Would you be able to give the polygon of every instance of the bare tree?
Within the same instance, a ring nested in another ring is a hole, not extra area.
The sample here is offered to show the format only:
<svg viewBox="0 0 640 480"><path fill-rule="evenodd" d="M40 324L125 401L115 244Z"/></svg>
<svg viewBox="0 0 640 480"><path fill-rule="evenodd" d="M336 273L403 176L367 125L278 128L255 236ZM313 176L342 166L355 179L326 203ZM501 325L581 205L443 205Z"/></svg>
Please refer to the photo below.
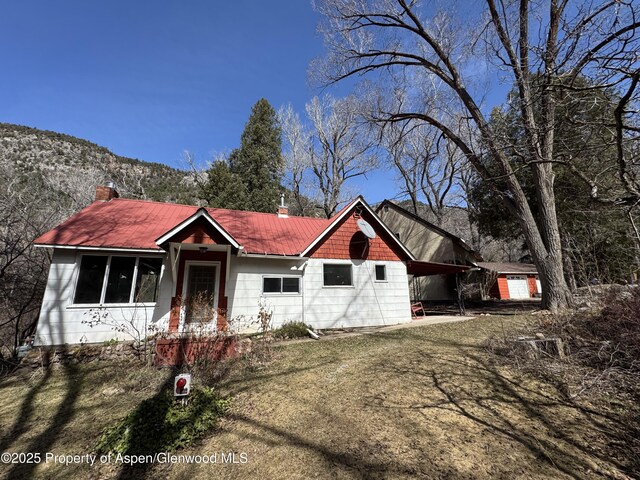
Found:
<svg viewBox="0 0 640 480"><path fill-rule="evenodd" d="M30 172L29 176L24 176L9 163L0 158L0 356L14 355L20 343L35 332L50 263L50 253L45 249L34 247L32 243L35 238L94 200L95 185L104 181L105 173L94 167L84 169L71 176L64 171L49 169L44 172Z"/></svg>
<svg viewBox="0 0 640 480"><path fill-rule="evenodd" d="M283 136L283 155L285 162L285 184L291 190L295 204L295 211L302 215L310 214L313 206L306 194L309 189L307 172L311 165L311 132L302 122L298 114L294 111L292 105L288 105L280 108L278 114Z"/></svg>
<svg viewBox="0 0 640 480"><path fill-rule="evenodd" d="M633 3L606 0L588 3L551 0L534 7L531 1L488 0L485 15L477 30L462 27L462 18L441 12L427 19L417 1L393 0L353 1L348 0L326 0L317 7L326 19L323 26L329 53L318 70L326 73L325 81L332 82L356 75L365 75L379 79L393 77L406 79L405 88L414 88L420 76L439 79L439 87L447 91L447 101L466 112L463 118L471 130L477 131L495 166L489 169L485 159L460 133L460 118L449 115L434 116L418 104L407 104L402 112L382 111L381 118L388 122L422 121L434 127L459 148L480 175L503 201L508 211L517 219L539 272L543 288L543 306L554 311L571 304L571 296L563 275L562 248L555 204L553 163L560 161L554 155L555 114L558 91L578 75L596 77L605 68L630 71L637 67L638 40L634 34L639 25ZM532 173L538 209L537 219L515 174L511 156L507 155L501 138L495 133L482 105L483 95L473 84L471 72L477 71L478 45L486 45L489 63L481 66L511 79L516 86L525 141L518 168L529 168ZM619 84L625 79L614 79L609 71L609 84ZM540 115L533 114L535 105L540 105ZM450 105L440 105L445 112ZM492 182L498 176L503 182Z"/></svg>
<svg viewBox="0 0 640 480"><path fill-rule="evenodd" d="M282 127L288 187L292 190L297 209L304 213L308 213L318 205L328 218L335 214L339 205L347 199L347 182L351 179L363 175L377 167L377 158L374 154L374 140L371 128L367 123L361 113L362 103L354 96L338 99L326 94L322 99L315 97L306 105L307 122L303 122L290 105L280 109L279 116Z"/></svg>
<svg viewBox="0 0 640 480"><path fill-rule="evenodd" d="M386 151L398 174L401 186L400 195L408 195L413 213L419 214L419 203L425 201L436 224L441 226L447 210L460 196L455 194L457 190L457 174L463 163L463 159L456 146L442 136L438 130L423 123L413 122L387 124L382 131L382 146Z"/></svg>
<svg viewBox="0 0 640 480"><path fill-rule="evenodd" d="M359 114L360 106L355 97L336 99L328 95L320 99L316 96L306 106L306 111L313 128L309 158L310 171L319 195L324 213L328 218L335 214L340 203L344 201L345 184L348 180L365 174L376 167L378 161L372 150L374 143L366 124Z"/></svg>

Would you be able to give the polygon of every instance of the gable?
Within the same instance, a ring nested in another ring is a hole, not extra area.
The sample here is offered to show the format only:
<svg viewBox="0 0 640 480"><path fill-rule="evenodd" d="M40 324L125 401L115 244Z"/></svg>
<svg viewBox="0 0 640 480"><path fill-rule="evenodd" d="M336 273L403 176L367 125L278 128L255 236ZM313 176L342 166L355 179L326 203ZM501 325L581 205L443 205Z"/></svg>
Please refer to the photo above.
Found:
<svg viewBox="0 0 640 480"><path fill-rule="evenodd" d="M199 208L193 215L187 218L160 237L156 242L159 246L164 245L171 241L178 242L181 237L188 241L184 243L199 243L194 239L208 239L213 243L222 243L229 244L236 248L240 247L236 240L217 222L211 216L205 208ZM197 225L193 228L189 228L193 225ZM181 233L186 231L186 234Z"/></svg>
<svg viewBox="0 0 640 480"><path fill-rule="evenodd" d="M398 234L399 238L411 251L417 259L425 261L445 263L455 261L456 254L452 240L444 235L415 220L409 216L392 208L385 209L383 208L378 213L381 218L394 233Z"/></svg>
<svg viewBox="0 0 640 480"><path fill-rule="evenodd" d="M174 235L166 241L189 244L211 244L209 245L219 244L228 245L230 242L209 222L201 217L174 234Z"/></svg>
<svg viewBox="0 0 640 480"><path fill-rule="evenodd" d="M477 252L461 238L441 228L388 200L384 200L376 209L376 212L389 228L399 236L400 241L407 246L414 256L422 261L446 263L472 263L483 260L481 254Z"/></svg>
<svg viewBox="0 0 640 480"><path fill-rule="evenodd" d="M347 215L330 230L325 237L312 248L308 255L312 258L353 259L362 259L378 261L395 261L408 260L407 256L379 223L370 213L363 209L361 217L373 226L377 237L368 240L368 250L365 257L358 256L364 249L364 237L357 224L357 217L352 213Z"/></svg>

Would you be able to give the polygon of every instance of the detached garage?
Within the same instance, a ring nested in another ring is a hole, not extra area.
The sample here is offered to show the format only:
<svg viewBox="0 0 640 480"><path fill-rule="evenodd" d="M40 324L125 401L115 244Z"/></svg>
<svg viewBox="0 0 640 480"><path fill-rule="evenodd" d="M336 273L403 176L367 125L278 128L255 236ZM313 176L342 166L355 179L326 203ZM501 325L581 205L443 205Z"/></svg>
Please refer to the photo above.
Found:
<svg viewBox="0 0 640 480"><path fill-rule="evenodd" d="M541 287L537 270L534 264L495 262L478 262L477 266L496 278L489 290L489 294L492 298L503 299L513 299L517 300L534 298L541 296Z"/></svg>

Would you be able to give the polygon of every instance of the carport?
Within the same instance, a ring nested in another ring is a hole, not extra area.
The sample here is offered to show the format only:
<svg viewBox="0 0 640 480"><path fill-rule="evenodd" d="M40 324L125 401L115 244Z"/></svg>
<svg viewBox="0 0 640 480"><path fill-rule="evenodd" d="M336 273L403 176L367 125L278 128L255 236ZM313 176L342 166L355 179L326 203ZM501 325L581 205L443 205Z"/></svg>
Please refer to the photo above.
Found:
<svg viewBox="0 0 640 480"><path fill-rule="evenodd" d="M455 279L456 303L461 315L465 314L464 300L461 287L463 274L474 267L464 265L443 263L419 261L411 261L407 263L407 273L414 277L420 277L438 275L454 275ZM414 297L418 295L414 290L412 293Z"/></svg>

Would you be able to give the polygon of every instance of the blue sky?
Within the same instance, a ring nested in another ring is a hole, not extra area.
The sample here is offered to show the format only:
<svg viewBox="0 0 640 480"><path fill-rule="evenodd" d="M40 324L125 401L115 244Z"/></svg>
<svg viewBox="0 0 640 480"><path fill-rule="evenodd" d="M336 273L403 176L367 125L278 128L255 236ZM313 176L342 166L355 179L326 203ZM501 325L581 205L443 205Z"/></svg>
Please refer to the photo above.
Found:
<svg viewBox="0 0 640 480"><path fill-rule="evenodd" d="M218 2L197 0L186 2L152 1L26 1L4 2L0 19L0 39L3 73L0 77L0 122L13 123L70 134L104 146L120 155L179 166L182 152L189 149L201 161L209 159L214 152L229 151L237 146L252 105L261 97L267 98L275 108L290 102L299 113L313 95L322 93L308 85L307 70L310 61L324 52L322 40L316 29L319 18L307 0L288 0ZM372 202L393 196L395 190L388 173L380 172L355 186Z"/></svg>

